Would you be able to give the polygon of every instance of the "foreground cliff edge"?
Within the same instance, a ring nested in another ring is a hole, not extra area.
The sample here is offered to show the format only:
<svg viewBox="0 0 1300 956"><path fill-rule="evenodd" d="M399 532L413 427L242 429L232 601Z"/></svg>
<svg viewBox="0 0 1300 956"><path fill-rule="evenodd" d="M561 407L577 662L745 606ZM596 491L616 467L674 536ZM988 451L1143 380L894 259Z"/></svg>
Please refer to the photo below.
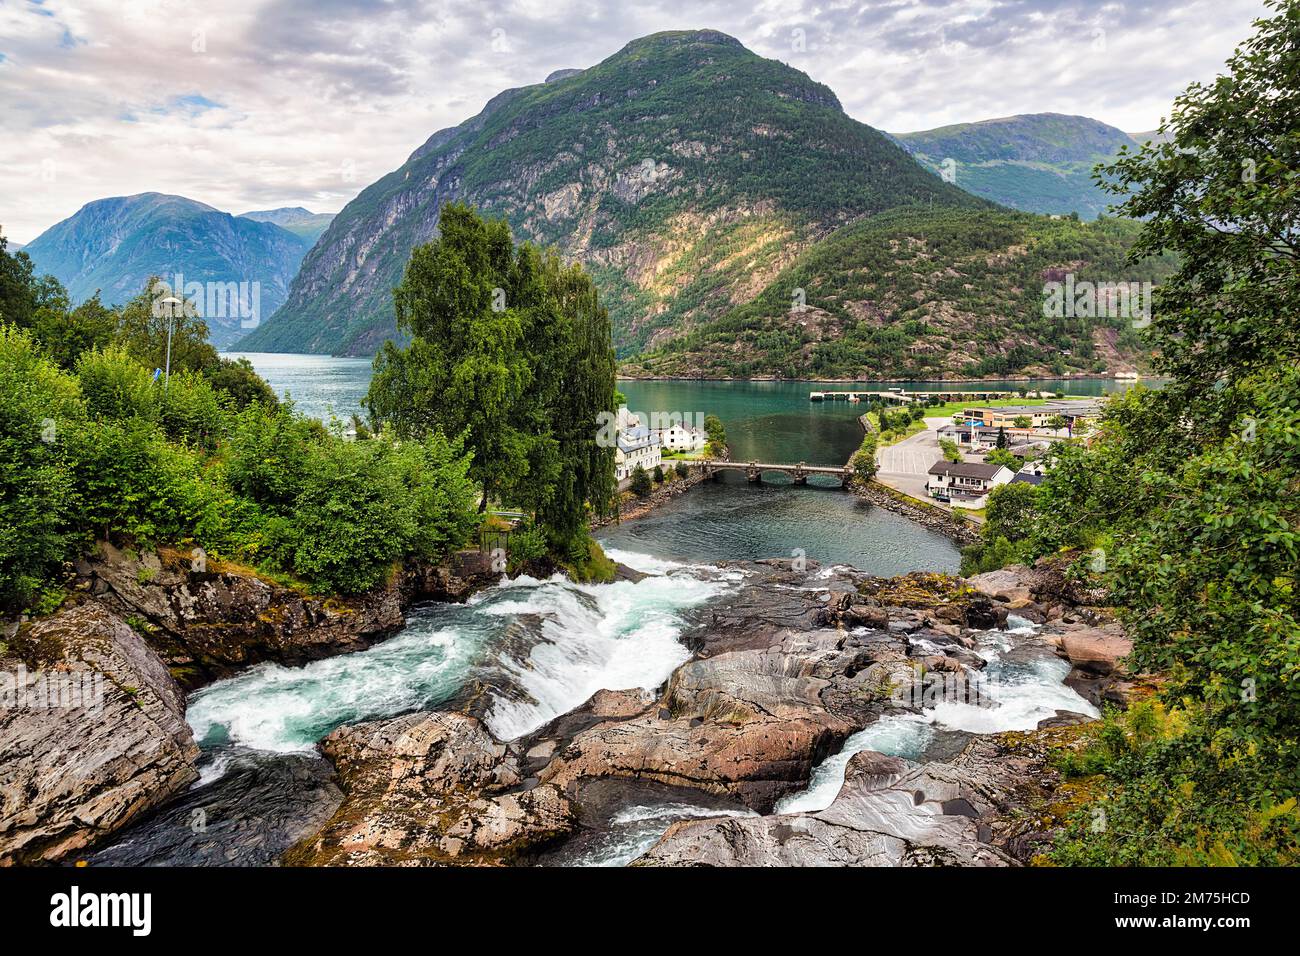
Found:
<svg viewBox="0 0 1300 956"><path fill-rule="evenodd" d="M818 766L855 734L884 717L915 712L926 703L899 692L923 678L961 678L985 667L973 635L1004 627L1010 614L1042 626L1005 636L1016 655L1066 657L1073 666L1067 681L1092 703L1124 703L1136 690L1118 663L1131 647L1098 599L1052 567L1006 569L966 580L924 573L882 580L846 568L793 570L788 562L736 563L744 583L702 610L682 638L692 654L658 691L610 688L517 741L497 741L483 723L489 688L467 686L448 709L341 726L318 745L336 771L331 780L318 760L284 758L278 770L312 792L311 811L258 820L241 831L238 849L209 846L204 862L275 861L298 865L469 865L550 862L558 848L592 837L614 809L643 791L714 801L727 815L676 822L638 863L642 865L1016 865L1050 846L1060 798L1051 752L1072 745L1088 715L1060 712L1033 731L984 735L942 732L917 763L864 750L849 759L842 789L827 808L809 812L778 812L779 801L804 789ZM35 864L79 861L141 819L185 831L193 822L184 793L197 779L198 748L184 719L184 691L262 660L293 664L363 648L400 630L411 600L457 600L498 579L477 552L463 552L442 568L405 569L379 590L350 603L307 597L236 568L218 566L197 572L175 552L135 554L103 545L78 567L79 588L70 604L48 618L22 625L3 645L3 671L25 675L25 704L0 711L0 863ZM39 706L36 682L56 676L103 681L90 707Z"/></svg>

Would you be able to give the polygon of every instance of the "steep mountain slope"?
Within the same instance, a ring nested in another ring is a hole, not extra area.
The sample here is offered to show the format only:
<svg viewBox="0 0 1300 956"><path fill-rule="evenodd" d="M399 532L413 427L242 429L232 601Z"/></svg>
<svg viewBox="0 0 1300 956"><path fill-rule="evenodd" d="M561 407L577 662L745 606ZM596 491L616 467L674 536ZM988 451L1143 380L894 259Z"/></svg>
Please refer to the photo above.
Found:
<svg viewBox="0 0 1300 956"><path fill-rule="evenodd" d="M962 189L1012 208L1033 212L1056 214L1076 213L1088 220L1104 213L1114 198L1097 187L1091 172L1096 163L1112 159L1121 146L1136 147L1135 141L1127 133L1090 118L1051 113L1021 115L949 126L927 131L895 135L895 139L929 167L940 173L946 167Z"/></svg>
<svg viewBox="0 0 1300 956"><path fill-rule="evenodd" d="M260 296L258 321L264 321L284 301L291 281L310 243L273 223L234 216L180 196L146 193L132 196L108 198L86 204L76 214L48 229L24 248L39 274L52 274L62 282L76 302L99 292L106 304L121 304L142 291L151 276L159 275L171 283L179 272L187 283L259 283ZM224 348L245 333L239 315L205 315L213 343Z"/></svg>
<svg viewBox="0 0 1300 956"><path fill-rule="evenodd" d="M240 218L252 219L256 221L273 223L300 237L309 246L315 242L333 220L334 213L313 213L302 207L282 207L270 210L252 211L240 214Z"/></svg>
<svg viewBox="0 0 1300 956"><path fill-rule="evenodd" d="M1129 371L1141 360L1142 347L1129 317L1048 318L1044 314L1044 285L1073 273L1078 282L1160 281L1172 270L1166 260L1127 266L1124 258L1138 228L1133 222L1105 217L1091 223L996 210L929 210L892 212L848 226L804 252L752 301L624 365L623 373L636 376L887 378L911 379Z"/></svg>
<svg viewBox="0 0 1300 956"><path fill-rule="evenodd" d="M832 91L790 67L757 56L723 33L702 31L662 33L635 41L587 71L559 71L542 84L501 93L475 118L435 134L398 169L370 186L340 212L305 260L283 309L241 343L242 348L370 354L394 331L391 293L414 246L435 236L440 207L454 198L507 218L519 237L551 244L588 265L614 318L617 345L624 355L670 335L683 324L708 320L753 297L807 245L850 221L905 204L979 208L985 204L925 171L885 135L845 115Z"/></svg>

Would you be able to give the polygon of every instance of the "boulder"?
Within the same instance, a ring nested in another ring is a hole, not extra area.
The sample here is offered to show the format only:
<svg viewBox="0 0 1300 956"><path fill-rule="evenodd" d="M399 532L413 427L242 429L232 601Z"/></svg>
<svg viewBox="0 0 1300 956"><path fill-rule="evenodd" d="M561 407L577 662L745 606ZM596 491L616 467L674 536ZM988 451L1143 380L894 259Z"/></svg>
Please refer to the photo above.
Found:
<svg viewBox="0 0 1300 956"><path fill-rule="evenodd" d="M7 699L0 711L0 863L53 863L88 849L198 778L194 765L199 752L184 718L185 704L182 692L152 647L123 620L95 602L87 601L23 628L8 645L8 656L0 660L0 695Z"/></svg>
<svg viewBox="0 0 1300 956"><path fill-rule="evenodd" d="M419 712L387 720L341 727L325 738L320 747L336 766L344 801L319 833L290 850L283 859L291 865L475 865L507 863L570 832L577 824L571 802L555 787L544 785L523 789L516 756L472 716L454 712Z"/></svg>
<svg viewBox="0 0 1300 956"><path fill-rule="evenodd" d="M1030 589L1026 580L1029 569L1023 565L1011 565L1001 569L975 575L966 579L967 585L986 597L1006 601L1030 598Z"/></svg>
<svg viewBox="0 0 1300 956"><path fill-rule="evenodd" d="M767 646L733 650L685 663L672 675L662 699L634 718L602 722L576 735L539 775L542 781L571 791L578 782L605 777L627 777L734 797L759 812L769 811L779 798L804 786L816 765L888 706L889 689L894 679L911 681L914 674L906 658L905 641L884 633L856 634L822 630L807 633L787 631Z"/></svg>
<svg viewBox="0 0 1300 956"><path fill-rule="evenodd" d="M1103 628L1080 626L1062 632L1057 639L1058 652L1077 669L1089 674L1104 676L1114 673L1125 673L1121 660L1132 652L1133 644L1118 625L1110 625Z"/></svg>

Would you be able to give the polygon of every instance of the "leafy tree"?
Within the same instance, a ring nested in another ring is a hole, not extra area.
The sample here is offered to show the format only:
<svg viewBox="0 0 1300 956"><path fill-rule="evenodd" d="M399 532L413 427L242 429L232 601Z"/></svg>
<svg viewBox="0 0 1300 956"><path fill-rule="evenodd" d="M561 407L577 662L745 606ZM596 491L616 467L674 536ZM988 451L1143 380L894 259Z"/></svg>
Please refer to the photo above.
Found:
<svg viewBox="0 0 1300 956"><path fill-rule="evenodd" d="M473 457L470 474L482 490L480 510L494 497L535 512L557 550L587 559L586 510L607 511L614 493L613 450L596 443L597 417L614 409L614 365L609 318L585 272L525 243L516 248L505 220L485 221L464 205L448 205L442 212L439 239L415 250L395 296L399 325L412 339L404 350L389 342L379 356L367 401L374 422L402 437L420 436L432 430L462 436Z"/></svg>
<svg viewBox="0 0 1300 956"><path fill-rule="evenodd" d="M1017 470L1021 464L1021 460L1004 447L999 447L990 451L984 458L984 462L1003 466L1013 470Z"/></svg>
<svg viewBox="0 0 1300 956"><path fill-rule="evenodd" d="M1029 416L1020 415L1013 418L1013 423L1016 428L1025 429L1031 428L1032 420Z"/></svg>
<svg viewBox="0 0 1300 956"><path fill-rule="evenodd" d="M32 263L26 253L20 251L12 254L7 251L7 239L0 235L0 322L23 328L30 326L37 308L37 297Z"/></svg>
<svg viewBox="0 0 1300 956"><path fill-rule="evenodd" d="M511 267L511 238L505 221L484 222L465 206L449 205L443 210L438 240L415 249L395 295L398 327L413 338L405 350L388 341L375 361L375 374L366 400L373 417L406 438L438 429L449 435L464 435L467 449L473 453L472 477L482 490L479 508L484 511L495 490L526 474L530 446L536 440L517 425L519 411L533 374L523 350L524 327L517 303L510 303L507 289Z"/></svg>
<svg viewBox="0 0 1300 956"><path fill-rule="evenodd" d="M278 399L270 385L256 373L250 361L246 358L231 359L220 356L217 367L209 369L207 376L214 387L229 396L236 408L243 408L255 402L272 406L278 403Z"/></svg>
<svg viewBox="0 0 1300 956"><path fill-rule="evenodd" d="M656 484L662 484L664 480L665 476L663 469L661 465L656 465L653 474L653 479Z"/></svg>
<svg viewBox="0 0 1300 956"><path fill-rule="evenodd" d="M707 451L711 457L717 458L722 456L726 448L726 434L724 425L718 416L710 414L705 417L703 425L707 438Z"/></svg>
<svg viewBox="0 0 1300 956"><path fill-rule="evenodd" d="M850 463L856 478L866 481L873 478L877 472L878 468L875 456L863 450L859 450L852 455Z"/></svg>
<svg viewBox="0 0 1300 956"><path fill-rule="evenodd" d="M114 341L148 369L165 369L167 360L169 328L171 333L170 367L173 374L182 369L198 372L205 372L219 365L218 353L208 340L209 329L192 301L170 307L172 313L158 304L165 293L163 281L155 277L150 279L143 291L128 302L121 310Z"/></svg>
<svg viewBox="0 0 1300 956"><path fill-rule="evenodd" d="M945 438L940 438L938 442L943 457L947 460L954 463L963 461L963 454L957 442L951 439Z"/></svg>
<svg viewBox="0 0 1300 956"><path fill-rule="evenodd" d="M97 293L74 309L43 307L36 311L33 323L33 332L49 356L61 367L72 368L83 352L104 347L112 340L117 327L118 317L115 311L103 305Z"/></svg>
<svg viewBox="0 0 1300 956"><path fill-rule="evenodd" d="M651 493L652 489L651 479L649 474L644 467L638 464L634 469L631 477L630 490L639 497L646 497Z"/></svg>
<svg viewBox="0 0 1300 956"><path fill-rule="evenodd" d="M674 469L676 474L679 479L684 479L688 476L689 470L687 465L683 461L679 461L675 464Z"/></svg>
<svg viewBox="0 0 1300 956"><path fill-rule="evenodd" d="M1296 863L1299 843L1300 687L1296 650L1300 645L1300 531L1294 476L1300 472L1300 324L1278 318L1295 315L1300 293L1295 224L1300 173L1300 84L1295 81L1300 32L1300 5L1270 2L1271 13L1228 60L1228 73L1209 84L1194 84L1176 100L1165 140L1119 159L1102 172L1125 199L1122 212L1144 221L1134 254L1175 254L1179 267L1158 293L1147 338L1157 350L1156 369L1172 380L1157 392L1139 388L1110 401L1090 447L1058 446L1038 500L1040 517L1029 540L1032 555L1069 547L1104 547L1104 579L1134 641L1133 665L1166 675L1159 703L1107 722L1072 766L1074 773L1100 773L1107 827L1091 828L1089 808L1074 818L1054 857L1061 863L1168 864Z"/></svg>

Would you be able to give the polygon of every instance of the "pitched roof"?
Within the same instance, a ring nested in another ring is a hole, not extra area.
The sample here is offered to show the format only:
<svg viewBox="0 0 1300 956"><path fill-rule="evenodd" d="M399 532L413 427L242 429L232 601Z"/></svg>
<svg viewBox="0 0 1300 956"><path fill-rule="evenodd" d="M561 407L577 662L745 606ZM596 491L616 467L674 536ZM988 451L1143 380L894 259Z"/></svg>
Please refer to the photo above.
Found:
<svg viewBox="0 0 1300 956"><path fill-rule="evenodd" d="M930 475L974 478L988 480L993 478L1004 466L996 464L963 462L955 463L945 460L941 460L930 467L928 472Z"/></svg>
<svg viewBox="0 0 1300 956"><path fill-rule="evenodd" d="M1017 473L1010 483L1012 484L1019 483L1024 483L1032 485L1040 485L1046 476L1037 474L1023 473Z"/></svg>

